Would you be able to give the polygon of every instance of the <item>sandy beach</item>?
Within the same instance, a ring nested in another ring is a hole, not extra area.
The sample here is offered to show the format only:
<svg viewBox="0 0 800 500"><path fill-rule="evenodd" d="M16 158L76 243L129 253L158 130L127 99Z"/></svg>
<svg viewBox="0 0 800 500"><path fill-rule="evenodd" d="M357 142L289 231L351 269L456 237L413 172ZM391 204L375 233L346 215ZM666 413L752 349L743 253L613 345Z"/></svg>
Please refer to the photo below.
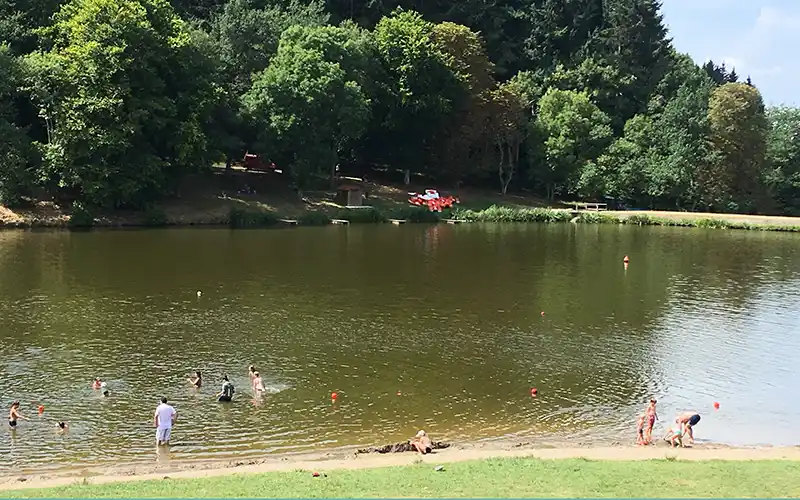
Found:
<svg viewBox="0 0 800 500"><path fill-rule="evenodd" d="M529 457L543 459L585 458L591 460L606 460L623 461L659 459L744 461L749 460L785 460L800 461L800 446L788 447L753 447L743 448L712 444L700 444L682 449L672 449L663 442L646 447L625 445L592 447L575 445L544 447L529 443L454 445L426 456L415 453L363 454L348 452L269 457L259 460L238 461L194 462L188 461L163 464L150 464L74 469L60 473L17 475L11 474L0 478L0 490L58 487L79 483L102 484L116 482L208 477L236 474L305 470L325 472L346 469L362 469L409 465L422 461L434 465L464 461L496 458Z"/></svg>

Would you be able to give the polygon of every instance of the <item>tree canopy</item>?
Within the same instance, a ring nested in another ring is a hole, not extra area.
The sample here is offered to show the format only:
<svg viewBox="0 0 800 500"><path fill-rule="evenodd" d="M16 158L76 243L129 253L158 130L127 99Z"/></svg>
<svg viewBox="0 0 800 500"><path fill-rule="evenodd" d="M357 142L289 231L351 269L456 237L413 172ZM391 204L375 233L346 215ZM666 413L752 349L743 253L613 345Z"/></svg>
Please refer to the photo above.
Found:
<svg viewBox="0 0 800 500"><path fill-rule="evenodd" d="M800 214L800 111L790 107L767 108L752 79L712 60L699 64L674 49L657 0L499 0L494 2L383 0L34 0L23 4L0 0L0 195L2 203L14 203L42 193L93 206L139 207L172 195L185 175L239 159L247 151L282 161L299 188L329 181L341 162L367 169L378 166L418 175L446 185L473 184L502 192L527 189L549 198L613 198L635 207Z"/></svg>

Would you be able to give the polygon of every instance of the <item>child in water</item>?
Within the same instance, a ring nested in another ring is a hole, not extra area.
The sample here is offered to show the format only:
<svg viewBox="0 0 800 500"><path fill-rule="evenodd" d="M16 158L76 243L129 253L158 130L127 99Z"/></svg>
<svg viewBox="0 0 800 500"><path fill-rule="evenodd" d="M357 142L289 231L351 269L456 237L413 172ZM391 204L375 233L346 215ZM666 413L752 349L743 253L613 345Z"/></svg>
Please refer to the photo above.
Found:
<svg viewBox="0 0 800 500"><path fill-rule="evenodd" d="M252 380L253 387L253 391L256 396L262 395L265 391L262 379L259 372L256 371Z"/></svg>

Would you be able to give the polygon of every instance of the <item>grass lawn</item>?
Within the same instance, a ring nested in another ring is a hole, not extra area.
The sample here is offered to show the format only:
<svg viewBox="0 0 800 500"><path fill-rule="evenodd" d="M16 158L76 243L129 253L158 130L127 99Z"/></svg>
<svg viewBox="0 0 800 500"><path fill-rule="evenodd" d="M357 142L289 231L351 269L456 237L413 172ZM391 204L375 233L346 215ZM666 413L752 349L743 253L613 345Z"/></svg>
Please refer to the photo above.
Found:
<svg viewBox="0 0 800 500"><path fill-rule="evenodd" d="M3 497L266 497L593 497L800 497L800 461L681 461L677 460L593 461L581 459L547 460L531 458L515 458L459 462L446 465L444 471L437 471L429 464L387 468L329 471L326 477L313 478L310 471L275 472L247 475L232 475L195 479L169 479L90 485L76 484L71 486L42 490L24 490L0 492Z"/></svg>

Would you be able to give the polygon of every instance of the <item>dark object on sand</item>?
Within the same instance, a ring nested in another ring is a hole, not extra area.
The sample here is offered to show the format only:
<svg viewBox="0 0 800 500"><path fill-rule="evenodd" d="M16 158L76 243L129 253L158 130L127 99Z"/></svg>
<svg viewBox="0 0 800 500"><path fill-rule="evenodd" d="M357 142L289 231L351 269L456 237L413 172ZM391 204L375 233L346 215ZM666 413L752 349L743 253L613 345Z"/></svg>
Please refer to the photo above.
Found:
<svg viewBox="0 0 800 500"><path fill-rule="evenodd" d="M403 443L399 443L377 447L372 447L364 449L358 449L357 454L376 453L384 454L387 453L412 452L419 451L409 442L405 442ZM438 442L432 442L430 448L434 450L450 448L450 443Z"/></svg>

